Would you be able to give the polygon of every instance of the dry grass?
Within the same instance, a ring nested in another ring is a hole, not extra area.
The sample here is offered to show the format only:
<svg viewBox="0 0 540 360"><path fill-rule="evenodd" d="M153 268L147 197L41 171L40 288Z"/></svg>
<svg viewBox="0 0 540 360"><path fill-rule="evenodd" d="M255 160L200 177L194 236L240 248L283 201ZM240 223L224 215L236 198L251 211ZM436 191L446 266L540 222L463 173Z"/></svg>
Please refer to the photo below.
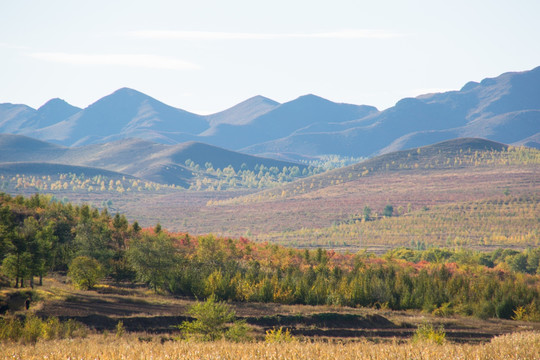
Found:
<svg viewBox="0 0 540 360"><path fill-rule="evenodd" d="M335 244L346 243L350 251L364 248L371 249L384 246L385 250L401 246L412 246L411 241L421 241L427 246L465 246L475 248L504 247L518 247L523 248L540 245L537 227L540 201L537 195L514 197L510 195L496 200L488 200L440 205L394 217L365 222L359 220L361 213L350 222L323 228L306 228L294 231L269 233L256 236L257 241L266 241L285 245L290 244L297 246L328 246Z"/></svg>
<svg viewBox="0 0 540 360"><path fill-rule="evenodd" d="M239 344L224 342L203 343L185 342L160 342L158 338L154 338L149 342L140 342L134 334L119 339L112 336L106 338L102 335L93 335L85 339L46 341L39 342L35 345L22 345L14 343L3 343L0 359L22 359L26 360L39 359L99 359L103 360L116 359L288 359L448 359L540 359L540 332L523 332L497 337L488 343L477 345L467 345L451 344L439 345L424 342L412 343L403 343L393 342L376 344L365 341L344 344L334 343L304 343L300 342L288 343L257 343Z"/></svg>

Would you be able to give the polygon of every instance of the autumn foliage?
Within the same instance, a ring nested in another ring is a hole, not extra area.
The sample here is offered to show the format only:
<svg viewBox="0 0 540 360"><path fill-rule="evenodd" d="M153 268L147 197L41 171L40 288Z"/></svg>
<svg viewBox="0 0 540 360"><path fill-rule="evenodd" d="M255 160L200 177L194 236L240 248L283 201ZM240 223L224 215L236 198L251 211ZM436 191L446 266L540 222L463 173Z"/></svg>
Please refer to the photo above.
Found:
<svg viewBox="0 0 540 360"><path fill-rule="evenodd" d="M518 313L521 319L540 320L540 279L539 270L540 248L525 251L501 250L485 253L461 249L453 250L434 248L424 250L396 249L380 257L365 252L341 253L320 248L299 250L267 243L255 243L243 238L220 238L212 235L194 236L183 233L170 233L160 227L141 229L137 223L129 224L122 215L113 216L88 206L65 205L38 195L28 198L1 195L1 236L0 258L3 262L2 270L16 286L24 286L26 281L50 271L66 270L73 259L82 257L94 259L110 280L142 282L157 292L171 294L247 302L271 302L287 304L362 306L396 309L418 309L440 315L461 314L511 319ZM49 226L49 232L39 235L47 240L35 243L26 233L39 233ZM42 266L37 269L29 259L40 259ZM49 251L44 252L42 246L47 246Z"/></svg>

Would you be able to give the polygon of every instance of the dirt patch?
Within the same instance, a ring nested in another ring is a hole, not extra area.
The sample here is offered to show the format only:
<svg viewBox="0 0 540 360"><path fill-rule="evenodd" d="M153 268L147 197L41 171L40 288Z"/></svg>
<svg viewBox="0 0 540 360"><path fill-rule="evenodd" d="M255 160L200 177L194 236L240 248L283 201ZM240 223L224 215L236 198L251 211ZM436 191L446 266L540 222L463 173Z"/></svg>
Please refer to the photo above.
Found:
<svg viewBox="0 0 540 360"><path fill-rule="evenodd" d="M458 316L442 318L413 311L397 311L340 307L272 304L268 303L230 303L239 318L243 319L250 325L256 337L263 338L267 330L281 327L289 329L292 334L300 338L327 341L355 341L366 338L376 341L391 339L406 340L412 337L418 325L431 322L435 327L444 326L447 340L463 343L475 343L489 341L492 337L516 331L533 330L540 331L540 323L530 323L496 319L484 320L475 318ZM147 294L145 288L109 288L105 291L77 291L68 286L55 284L62 287L62 292L68 294L62 299L42 300L37 308L36 314L41 317L56 316L63 320L74 319L98 331L114 331L118 322L122 321L126 330L130 332L143 332L157 334L173 334L179 331L176 326L187 320L191 320L187 313L188 308L195 303L194 299Z"/></svg>
<svg viewBox="0 0 540 360"><path fill-rule="evenodd" d="M26 310L26 307L31 305L34 300L34 293L30 290L21 290L7 293L3 296L0 297L0 314L4 314L9 311L10 312L22 311Z"/></svg>

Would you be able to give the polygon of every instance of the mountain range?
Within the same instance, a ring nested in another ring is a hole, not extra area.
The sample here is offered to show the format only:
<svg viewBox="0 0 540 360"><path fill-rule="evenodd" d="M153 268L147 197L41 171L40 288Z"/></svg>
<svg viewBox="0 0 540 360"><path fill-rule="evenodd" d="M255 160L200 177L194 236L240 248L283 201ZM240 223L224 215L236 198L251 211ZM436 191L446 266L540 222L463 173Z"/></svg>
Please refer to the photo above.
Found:
<svg viewBox="0 0 540 360"><path fill-rule="evenodd" d="M372 106L336 103L314 95L306 95L282 104L262 96L253 97L229 109L215 114L202 116L169 106L149 96L132 89L122 88L83 109L77 108L59 99L52 99L37 110L25 105L0 104L0 133L24 135L68 147L105 143L134 138L145 140L138 145L150 142L173 145L189 142L190 146L203 143L249 154L287 160L307 159L327 154L360 157L366 157L462 137L478 137L509 144L540 147L540 66L530 71L505 73L499 76L465 84L460 90L402 99L394 106L381 112Z"/></svg>

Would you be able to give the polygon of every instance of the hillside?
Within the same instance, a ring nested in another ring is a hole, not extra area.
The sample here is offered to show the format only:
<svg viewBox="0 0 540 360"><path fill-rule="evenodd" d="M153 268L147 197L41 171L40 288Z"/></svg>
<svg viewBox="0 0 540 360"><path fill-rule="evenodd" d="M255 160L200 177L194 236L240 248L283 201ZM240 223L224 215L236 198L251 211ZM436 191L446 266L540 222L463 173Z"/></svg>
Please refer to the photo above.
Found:
<svg viewBox="0 0 540 360"><path fill-rule="evenodd" d="M194 234L217 233L226 236L246 236L253 239L306 246L353 247L366 247L377 251L395 246L409 246L412 240L425 239L429 243L443 246L457 238L473 247L504 245L534 245L538 240L534 233L538 202L540 163L540 150L528 148L519 148L481 139L458 139L420 148L386 154L350 166L303 178L280 186L279 180L263 183L275 175L270 171L260 172L245 171L231 172L193 163L206 150L211 152L219 149L196 143L170 146L135 140L77 148L51 147L50 151L60 154L56 159L75 162L85 160L86 166L101 167L104 161L145 181L127 180L114 184L103 178L44 179L10 175L3 178L1 187L16 193L32 194L39 190L78 202L90 201L94 203L112 202L114 211L120 211L145 226L152 226L159 222L171 230L186 231ZM374 222L356 224L366 206L371 209ZM184 191L143 182L150 181L188 186L193 191ZM385 221L382 215L387 204L392 206L395 217ZM471 222L465 233L456 225ZM476 209L483 209L476 218L469 214ZM441 227L433 230L430 223ZM248 160L239 156L238 161ZM236 182L242 186L230 186ZM435 218L448 219L441 222Z"/></svg>
<svg viewBox="0 0 540 360"><path fill-rule="evenodd" d="M501 206L508 199L517 199L517 205L507 213L507 231L521 233L521 228L513 214L525 212L532 223L522 228L531 230L534 226L535 217L530 217L530 205L536 208L538 201L540 162L540 151L533 149L507 147L502 144L476 139L463 139L412 150L383 155L352 166L330 171L274 188L243 196L226 199L226 193L214 192L201 194L201 201L179 194L172 194L144 202L145 209L126 204L120 207L134 218L147 220L149 224L159 221L172 229L200 233L210 232L234 236L246 236L261 240L286 241L288 233L299 244L324 244L331 247L344 245L333 237L319 236L310 231L304 231L300 239L297 235L304 229L325 229L348 221L361 215L365 206L371 207L374 217L381 216L386 205L392 205L396 214L411 214L429 209L440 213L455 206L474 207L478 204L494 201ZM483 236L491 237L489 230L480 225L482 237L469 238L470 243L479 246ZM460 234L453 222L451 227L445 227L452 239ZM181 219L174 219L169 215L177 212L179 207L186 208ZM409 245L412 235L404 234L401 239L408 239L400 245ZM504 231L500 244L508 245L509 238ZM436 243L444 244L447 237L442 238L434 237ZM379 240L363 239L374 247ZM468 213L456 213L457 218L467 218ZM534 236L527 241L533 244L538 240ZM493 209L493 213L506 213L501 209ZM522 202L518 201L522 196L531 200ZM432 213L426 213L425 221Z"/></svg>
<svg viewBox="0 0 540 360"><path fill-rule="evenodd" d="M493 153L498 154L508 149L508 145L483 139L471 138L459 138L461 139L450 140L423 147L393 152L377 156L361 162L314 176L310 178L275 189L271 189L251 197L270 198L296 196L300 194L306 194L322 190L339 185L346 188L348 183L363 177L385 174L390 175L394 172L405 173L426 170L436 170L452 169L464 167L475 167L475 162L463 162L466 156L479 157L481 153L485 155Z"/></svg>
<svg viewBox="0 0 540 360"><path fill-rule="evenodd" d="M124 178L131 179L135 179L137 178L125 174L93 167L47 163L17 162L19 163L0 163L0 174L3 176L13 176L19 174L23 174L29 177L55 177L59 174L83 174L87 177L102 176L115 180Z"/></svg>
<svg viewBox="0 0 540 360"><path fill-rule="evenodd" d="M499 76L465 84L460 90L425 95L400 100L392 107L380 112L372 106L336 103L311 94L281 104L262 96L256 96L218 113L202 116L169 106L133 89L123 88L98 100L83 110L55 98L36 111L25 105L0 104L0 132L25 135L67 146L75 146L101 143L137 137L148 141L171 145L191 141L201 142L237 151L287 160L316 158L330 154L353 157L367 157L432 144L446 140L464 137L477 137L510 144L540 147L537 137L540 131L540 66L529 71L505 73Z"/></svg>
<svg viewBox="0 0 540 360"><path fill-rule="evenodd" d="M0 162L20 162L49 163L97 168L120 173L163 184L171 184L189 188L194 176L206 171L205 164L211 164L214 169L223 169L230 166L237 170L243 169L254 171L256 167L262 165L266 168L275 168L279 169L297 167L301 172L307 166L294 163L252 156L235 152L204 144L193 142L171 145L160 144L138 139L121 140L107 143L75 147L64 147L18 135L12 135L2 134L0 138ZM186 161L193 162L192 167L188 168Z"/></svg>

